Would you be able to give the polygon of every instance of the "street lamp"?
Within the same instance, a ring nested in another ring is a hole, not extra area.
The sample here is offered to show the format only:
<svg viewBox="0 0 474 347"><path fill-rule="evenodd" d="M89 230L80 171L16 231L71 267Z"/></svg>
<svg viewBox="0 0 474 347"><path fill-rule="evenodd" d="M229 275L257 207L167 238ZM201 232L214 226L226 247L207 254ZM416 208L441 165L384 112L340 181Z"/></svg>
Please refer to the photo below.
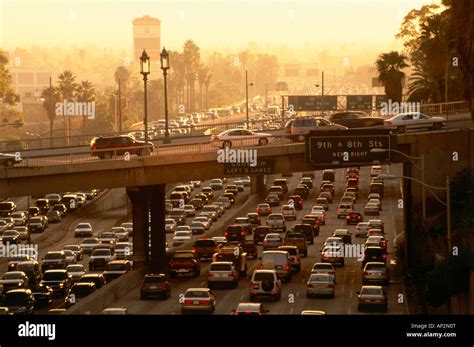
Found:
<svg viewBox="0 0 474 347"><path fill-rule="evenodd" d="M400 176L385 174L380 174L375 178L385 180L393 179L397 179L401 178L411 180L415 182L420 184L428 189L431 193L441 204L447 208L447 227L448 249L448 254L452 251L451 234L451 200L450 183L450 179L448 175L446 178L446 187L442 187L432 186L412 177L404 176ZM446 191L446 202L442 201L433 191L433 189L444 190Z"/></svg>
<svg viewBox="0 0 474 347"><path fill-rule="evenodd" d="M423 154L419 157L407 155L406 153L394 149L372 148L369 152L376 153L383 153L388 151L391 152L397 153L409 159L412 164L418 169L421 170L422 179L421 179L424 184L425 182L425 165L424 156ZM426 218L426 195L425 188L426 187L422 186L422 214L424 221ZM421 168L412 161L413 160L420 160L421 162Z"/></svg>
<svg viewBox="0 0 474 347"><path fill-rule="evenodd" d="M249 117L248 100L248 88L249 86L253 86L253 83L248 84L248 74L246 69L245 74L246 72L245 78L246 76L245 82L246 80L246 113L247 129L249 126Z"/></svg>
<svg viewBox="0 0 474 347"><path fill-rule="evenodd" d="M145 141L145 145L148 146L148 126L147 103L147 84L148 74L150 74L150 59L145 50L144 49L140 58L140 72L143 76L144 84L144 121Z"/></svg>
<svg viewBox="0 0 474 347"><path fill-rule="evenodd" d="M168 114L167 93L167 71L169 68L169 55L165 48L165 46L160 54L161 68L163 70L164 82L164 92L165 114L165 135L163 140L163 144L167 144L171 143L171 140L169 132L168 119Z"/></svg>

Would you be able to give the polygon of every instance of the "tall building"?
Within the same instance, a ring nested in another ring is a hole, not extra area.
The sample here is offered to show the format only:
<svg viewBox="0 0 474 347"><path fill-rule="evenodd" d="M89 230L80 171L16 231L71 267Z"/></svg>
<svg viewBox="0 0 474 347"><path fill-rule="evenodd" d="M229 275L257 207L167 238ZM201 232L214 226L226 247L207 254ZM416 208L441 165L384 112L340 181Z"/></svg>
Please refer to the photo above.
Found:
<svg viewBox="0 0 474 347"><path fill-rule="evenodd" d="M151 59L159 59L161 49L160 42L160 30L161 22L159 19L155 18L146 15L141 18L137 18L133 20L133 31L134 53L134 58L137 62L142 54L144 48Z"/></svg>

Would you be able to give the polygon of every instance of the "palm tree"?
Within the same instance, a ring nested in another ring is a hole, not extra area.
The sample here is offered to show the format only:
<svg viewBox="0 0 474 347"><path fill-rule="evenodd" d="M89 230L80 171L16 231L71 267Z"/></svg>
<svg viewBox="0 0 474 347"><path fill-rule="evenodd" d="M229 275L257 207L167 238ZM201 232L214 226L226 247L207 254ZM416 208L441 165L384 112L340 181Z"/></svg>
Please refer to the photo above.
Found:
<svg viewBox="0 0 474 347"><path fill-rule="evenodd" d="M206 97L205 108L208 109L210 104L209 101L209 88L212 77L212 74L209 70L204 81L204 85L206 90Z"/></svg>
<svg viewBox="0 0 474 347"><path fill-rule="evenodd" d="M407 58L406 56L395 51L392 51L388 53L382 53L379 57L376 62L377 69L379 74L378 79L384 85L386 97L394 102L402 102L402 97L403 81L405 77L405 73L401 70L409 66L406 62Z"/></svg>
<svg viewBox="0 0 474 347"><path fill-rule="evenodd" d="M195 82L197 77L198 71L200 64L200 50L198 46L191 40L187 40L184 45L183 50L183 56L185 68L185 77L187 85L188 91L188 107L191 112L194 111L195 103L194 98Z"/></svg>
<svg viewBox="0 0 474 347"><path fill-rule="evenodd" d="M424 64L417 64L414 69L414 71L411 75L409 79L408 94L408 101L434 103L441 102L442 98L443 98L440 92L439 86L437 82L426 69Z"/></svg>
<svg viewBox="0 0 474 347"><path fill-rule="evenodd" d="M41 96L43 100L43 107L46 111L48 118L50 122L50 135L52 138L53 134L54 121L56 117L56 112L55 107L56 103L60 102L61 98L60 93L57 87L48 88L44 89Z"/></svg>
<svg viewBox="0 0 474 347"><path fill-rule="evenodd" d="M209 69L208 68L201 65L198 72L198 77L200 96L200 109L203 110L204 108L203 90L203 86L209 73Z"/></svg>
<svg viewBox="0 0 474 347"><path fill-rule="evenodd" d="M75 95L77 87L76 78L70 70L66 70L58 76L58 82L59 86L58 88L60 92L62 100L72 99ZM69 142L70 128L71 128L70 123L70 117L64 116L64 126L67 130L67 137ZM66 124L66 117L67 119L67 127Z"/></svg>
<svg viewBox="0 0 474 347"><path fill-rule="evenodd" d="M83 81L78 85L76 93L77 99L80 102L91 102L95 101L95 90L91 82L87 81ZM83 133L84 133L86 129L86 125L87 115L83 115L82 123L82 127Z"/></svg>

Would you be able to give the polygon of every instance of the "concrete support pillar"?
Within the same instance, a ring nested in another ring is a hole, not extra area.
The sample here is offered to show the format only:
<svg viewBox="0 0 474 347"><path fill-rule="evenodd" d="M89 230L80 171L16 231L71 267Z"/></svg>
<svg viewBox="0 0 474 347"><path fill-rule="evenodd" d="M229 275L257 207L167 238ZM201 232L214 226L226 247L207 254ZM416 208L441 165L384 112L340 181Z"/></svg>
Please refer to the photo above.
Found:
<svg viewBox="0 0 474 347"><path fill-rule="evenodd" d="M148 208L149 202L147 198L147 195L141 187L127 187L127 193L131 201L132 205L133 238L133 252L134 268L140 268L144 266L148 256Z"/></svg>
<svg viewBox="0 0 474 347"><path fill-rule="evenodd" d="M258 194L262 197L266 196L265 195L266 190L265 183L264 175L259 175L257 176L252 176L251 179L251 194Z"/></svg>
<svg viewBox="0 0 474 347"><path fill-rule="evenodd" d="M150 203L151 217L151 271L161 273L168 273L168 264L166 254L166 244L165 221L165 191L166 185L162 184L151 187L151 199Z"/></svg>

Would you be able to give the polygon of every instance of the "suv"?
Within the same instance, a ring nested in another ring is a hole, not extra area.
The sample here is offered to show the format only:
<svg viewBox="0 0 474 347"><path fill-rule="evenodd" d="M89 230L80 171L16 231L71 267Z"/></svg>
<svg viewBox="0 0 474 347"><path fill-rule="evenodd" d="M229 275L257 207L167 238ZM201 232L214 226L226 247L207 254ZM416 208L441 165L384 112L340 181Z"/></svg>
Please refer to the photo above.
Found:
<svg viewBox="0 0 474 347"><path fill-rule="evenodd" d="M146 274L141 284L140 289L140 299L143 300L147 298L152 295L156 295L161 297L165 299L170 297L171 291L170 285L167 279L165 274L162 273L158 274Z"/></svg>
<svg viewBox="0 0 474 347"><path fill-rule="evenodd" d="M105 268L108 262L112 260L113 256L112 251L110 248L96 248L98 249L94 249L89 260L89 271L94 271L98 268Z"/></svg>
<svg viewBox="0 0 474 347"><path fill-rule="evenodd" d="M218 246L216 241L210 238L203 238L195 241L195 243L193 247L193 251L199 259L204 258L208 258L206 259L212 258L213 254L217 252L218 250Z"/></svg>
<svg viewBox="0 0 474 347"><path fill-rule="evenodd" d="M286 232L286 225L285 220L282 214L271 213L268 217L266 221L266 223L272 230L273 231Z"/></svg>
<svg viewBox="0 0 474 347"><path fill-rule="evenodd" d="M365 248L363 261L362 262L362 268L364 268L367 263L370 262L378 262L386 264L387 260L387 252L385 248L378 246L370 246Z"/></svg>
<svg viewBox="0 0 474 347"><path fill-rule="evenodd" d="M249 218L247 217L237 217L235 220L234 224L243 226L246 235L251 235L252 233L252 225Z"/></svg>
<svg viewBox="0 0 474 347"><path fill-rule="evenodd" d="M233 224L228 226L224 234L225 237L227 238L228 242L236 241L240 243L244 241L246 237L246 233L243 225L237 225Z"/></svg>
<svg viewBox="0 0 474 347"><path fill-rule="evenodd" d="M298 273L301 269L301 260L300 253L297 247L296 246L288 245L283 245L278 248L278 250L284 251L288 252L290 261L292 266L292 270Z"/></svg>
<svg viewBox="0 0 474 347"><path fill-rule="evenodd" d="M274 180L273 186L281 186L284 194L288 193L288 187L287 180L283 178L279 178Z"/></svg>
<svg viewBox="0 0 474 347"><path fill-rule="evenodd" d="M61 293L64 297L67 293L72 283L70 277L65 269L59 270L48 270L44 273L43 278L40 283L42 285L48 286L52 288L54 293Z"/></svg>
<svg viewBox="0 0 474 347"><path fill-rule="evenodd" d="M195 255L192 251L186 250L175 251L169 263L170 273L170 278L174 277L179 274L185 274L192 273L194 277L200 276L201 271L201 267L199 259L196 254Z"/></svg>
<svg viewBox="0 0 474 347"><path fill-rule="evenodd" d="M135 154L143 157L153 151L154 147L153 143L149 142L139 141L129 135L112 135L110 136L103 136L95 137L91 140L90 149L92 152L92 156L96 156L100 159L111 159L115 155L123 155L128 152L130 154Z"/></svg>
<svg viewBox="0 0 474 347"><path fill-rule="evenodd" d="M42 199L40 199L36 200L35 205L40 209L40 213L42 214L46 214L49 211L50 207L49 200L44 198Z"/></svg>
<svg viewBox="0 0 474 347"><path fill-rule="evenodd" d="M131 270L131 265L129 261L127 260L113 260L109 262L108 262L105 269L103 273L103 275L107 282L110 282Z"/></svg>
<svg viewBox="0 0 474 347"><path fill-rule="evenodd" d="M288 203L289 205L293 204L296 210L302 210L303 208L303 199L298 195L290 195L288 199Z"/></svg>
<svg viewBox="0 0 474 347"><path fill-rule="evenodd" d="M42 262L41 269L43 273L47 270L54 269L65 269L67 265L66 256L65 252L63 251L49 251L44 257Z"/></svg>
<svg viewBox="0 0 474 347"><path fill-rule="evenodd" d="M289 282L292 277L292 266L288 252L284 251L276 250L269 251L264 251L262 254L261 262L257 269L271 270L275 270L279 278L282 278L285 282Z"/></svg>
<svg viewBox="0 0 474 347"><path fill-rule="evenodd" d="M208 282L208 288L212 289L218 284L230 284L232 288L237 288L239 279L239 273L234 266L233 262L225 261L220 261L216 262L212 262L209 269L207 284Z"/></svg>
<svg viewBox="0 0 474 347"><path fill-rule="evenodd" d="M315 234L314 234L312 225L304 223L298 223L300 224L296 224L292 230L294 232L302 233L305 235L306 239L309 243L310 244L314 244L314 240Z"/></svg>
<svg viewBox="0 0 474 347"><path fill-rule="evenodd" d="M0 217L7 217L11 215L11 213L15 212L17 209L17 207L15 203L11 201L5 201L0 203Z"/></svg>
<svg viewBox="0 0 474 347"><path fill-rule="evenodd" d="M282 186L278 186L274 185L275 186L271 186L269 190L269 194L276 194L278 196L279 200L282 200L285 194L283 189Z"/></svg>
<svg viewBox="0 0 474 347"><path fill-rule="evenodd" d="M31 290L29 289L15 289L8 291L5 295L2 305L3 306L7 307L12 314L18 313L25 314L33 314L35 305L35 300Z"/></svg>
<svg viewBox="0 0 474 347"><path fill-rule="evenodd" d="M84 282L86 283L75 283L70 289L67 294L67 295L64 300L65 306L67 308L79 302L83 299L85 298L96 291L97 289L94 283Z"/></svg>
<svg viewBox="0 0 474 347"><path fill-rule="evenodd" d="M335 182L335 171L332 169L325 169L327 170L323 170L322 179L323 180L333 182Z"/></svg>
<svg viewBox="0 0 474 347"><path fill-rule="evenodd" d="M306 258L308 254L308 250L306 238L304 233L291 231L293 232L288 232L285 237L284 244L286 246L296 246L301 254Z"/></svg>
<svg viewBox="0 0 474 347"><path fill-rule="evenodd" d="M259 269L254 271L251 277L249 285L249 300L251 301L255 300L259 296L271 297L275 299L275 301L279 301L281 297L281 282L277 275L276 270L263 270Z"/></svg>
<svg viewBox="0 0 474 347"><path fill-rule="evenodd" d="M262 243L265 238L265 237L267 234L272 232L272 229L268 226L257 226L253 232L253 238L255 243Z"/></svg>
<svg viewBox="0 0 474 347"><path fill-rule="evenodd" d="M41 268L38 262L34 260L29 260L31 261L26 261L18 263L16 267L16 271L21 271L25 273L28 278L28 281L29 285L37 285L40 283L42 275Z"/></svg>

